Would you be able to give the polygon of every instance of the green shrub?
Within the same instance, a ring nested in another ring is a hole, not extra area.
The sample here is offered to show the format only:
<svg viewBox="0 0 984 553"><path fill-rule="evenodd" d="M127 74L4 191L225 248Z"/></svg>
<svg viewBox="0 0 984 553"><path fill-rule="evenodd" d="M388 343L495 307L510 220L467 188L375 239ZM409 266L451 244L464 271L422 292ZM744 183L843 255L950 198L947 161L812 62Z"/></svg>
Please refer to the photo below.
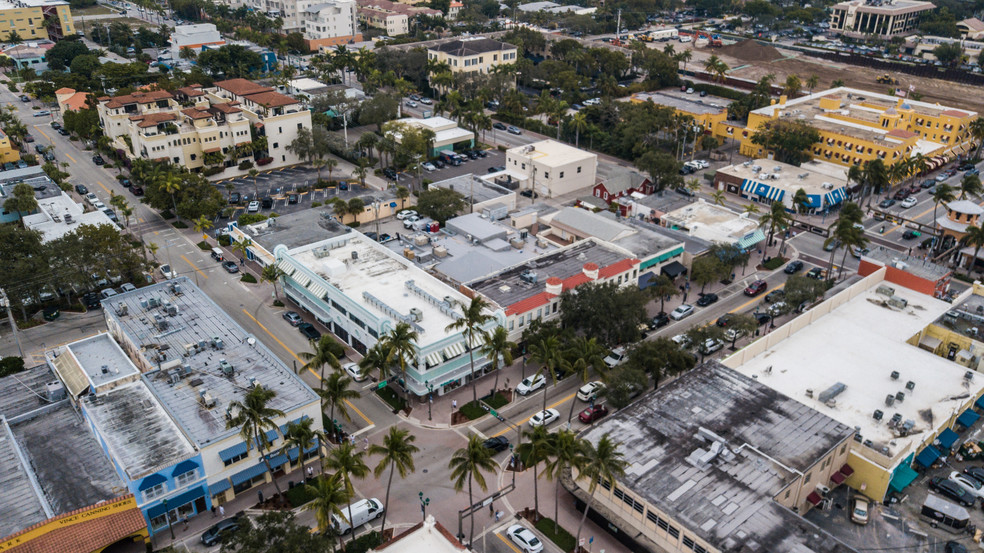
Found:
<svg viewBox="0 0 984 553"><path fill-rule="evenodd" d="M218 242L220 246L227 247L231 246L232 242L231 236L227 235L222 235L218 237Z"/></svg>
<svg viewBox="0 0 984 553"><path fill-rule="evenodd" d="M488 414L488 411L482 407L480 403L473 402L469 402L460 407L460 412L470 420L474 420Z"/></svg>
<svg viewBox="0 0 984 553"><path fill-rule="evenodd" d="M324 204L320 201L316 201L311 203L311 207L319 207L323 205Z"/></svg>
<svg viewBox="0 0 984 553"><path fill-rule="evenodd" d="M301 484L287 490L285 494L292 507L297 508L311 501L316 497L316 493L312 492L302 483ZM309 483L316 488L318 477Z"/></svg>
<svg viewBox="0 0 984 553"><path fill-rule="evenodd" d="M160 213L160 215L163 219L168 220L174 218L175 216L171 211L166 209Z"/></svg>
<svg viewBox="0 0 984 553"><path fill-rule="evenodd" d="M254 167L254 164L249 160L244 160L243 162L239 163L238 168L240 170L246 170L250 169Z"/></svg>
<svg viewBox="0 0 984 553"><path fill-rule="evenodd" d="M207 251L211 250L212 246L206 241L204 240L202 241L201 241L197 244L199 248L203 251Z"/></svg>
<svg viewBox="0 0 984 553"><path fill-rule="evenodd" d="M279 217L280 215L276 212L271 212L268 217L274 218L275 217Z"/></svg>
<svg viewBox="0 0 984 553"><path fill-rule="evenodd" d="M212 176L222 172L226 169L222 166L213 166L211 167L207 167L203 169L202 174L206 177Z"/></svg>
<svg viewBox="0 0 984 553"><path fill-rule="evenodd" d="M351 228L358 228L361 224L361 223L357 221L353 221L353 222L346 224Z"/></svg>
<svg viewBox="0 0 984 553"><path fill-rule="evenodd" d="M252 274L248 273L244 273L242 277L241 278L241 282L250 283L256 283L257 281L255 277Z"/></svg>
<svg viewBox="0 0 984 553"><path fill-rule="evenodd" d="M247 213L240 216L237 221L240 226L244 226L261 222L267 219L267 215L258 213Z"/></svg>
<svg viewBox="0 0 984 553"><path fill-rule="evenodd" d="M406 403L400 398L394 390L388 387L384 387L376 390L376 394L388 404L389 404L394 411L402 409Z"/></svg>
<svg viewBox="0 0 984 553"><path fill-rule="evenodd" d="M498 409L508 404L508 400L502 395L497 392L491 399L487 396L481 400L494 409Z"/></svg>
<svg viewBox="0 0 984 553"><path fill-rule="evenodd" d="M345 545L345 553L364 553L384 543L382 537L377 531L373 531L360 537Z"/></svg>
<svg viewBox="0 0 984 553"><path fill-rule="evenodd" d="M185 222L178 220L171 224L176 228L180 229L184 229L188 228L188 226Z"/></svg>
<svg viewBox="0 0 984 553"><path fill-rule="evenodd" d="M552 519L544 517L535 523L535 527L548 539L556 544L562 550L566 552L570 552L574 550L576 542L575 537L562 527L558 525L558 532L554 534L554 523Z"/></svg>
<svg viewBox="0 0 984 553"><path fill-rule="evenodd" d="M23 358L14 356L11 356L0 359L0 377L2 377L18 373L25 370L25 366Z"/></svg>
<svg viewBox="0 0 984 553"><path fill-rule="evenodd" d="M773 270L777 269L785 264L787 260L781 256L777 256L770 259L764 263L763 262L763 267L768 270Z"/></svg>
<svg viewBox="0 0 984 553"><path fill-rule="evenodd" d="M284 307L284 302L278 299L273 302L273 306L276 307Z"/></svg>

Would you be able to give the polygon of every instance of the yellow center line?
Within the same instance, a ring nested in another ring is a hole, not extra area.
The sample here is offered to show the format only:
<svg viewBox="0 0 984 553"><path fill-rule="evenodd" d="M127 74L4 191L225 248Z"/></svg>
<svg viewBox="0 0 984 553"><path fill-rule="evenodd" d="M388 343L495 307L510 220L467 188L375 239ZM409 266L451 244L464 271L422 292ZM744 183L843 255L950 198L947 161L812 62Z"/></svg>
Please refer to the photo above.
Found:
<svg viewBox="0 0 984 553"><path fill-rule="evenodd" d="M72 163L77 163L77 161L68 154L67 153L65 154L68 159L71 160Z"/></svg>
<svg viewBox="0 0 984 553"><path fill-rule="evenodd" d="M301 363L306 363L275 335L269 330L244 308L242 311L265 332L272 338L289 354L296 360ZM346 404L351 408L370 425L375 425L372 421L351 403L347 400L345 400ZM311 369L307 369L316 377L320 376Z"/></svg>
<svg viewBox="0 0 984 553"><path fill-rule="evenodd" d="M930 197L931 204L933 206L914 216L909 218L911 220L915 220L933 211L935 204L931 200L932 197ZM882 235L888 234L896 231L900 229L904 225L900 224L895 224L892 228L888 230L884 233ZM930 226L935 226L935 221L931 221Z"/></svg>
<svg viewBox="0 0 984 553"><path fill-rule="evenodd" d="M99 181L97 181L96 184L97 184L105 191L111 195L112 195L112 193L104 184Z"/></svg>
<svg viewBox="0 0 984 553"><path fill-rule="evenodd" d="M573 399L577 394L573 393L547 406L547 409L552 409ZM503 435L509 432L515 430L512 428L507 428L491 436L494 437L498 437ZM515 424L521 426L527 423L533 415L532 415Z"/></svg>
<svg viewBox="0 0 984 553"><path fill-rule="evenodd" d="M516 553L523 553L518 549L508 540L499 533L495 533L493 534L501 540L512 550Z"/></svg>
<svg viewBox="0 0 984 553"><path fill-rule="evenodd" d="M39 132L47 139L51 142L53 142L51 138L38 126L34 124L34 128Z"/></svg>
<svg viewBox="0 0 984 553"><path fill-rule="evenodd" d="M208 278L208 275L206 274L202 271L183 254L179 256L187 263L197 272L206 279Z"/></svg>
<svg viewBox="0 0 984 553"><path fill-rule="evenodd" d="M728 313L735 313L742 310L748 306L760 300L762 296L757 296L749 300L743 304L735 308ZM768 294L770 292L784 288L785 282L767 291L763 296Z"/></svg>

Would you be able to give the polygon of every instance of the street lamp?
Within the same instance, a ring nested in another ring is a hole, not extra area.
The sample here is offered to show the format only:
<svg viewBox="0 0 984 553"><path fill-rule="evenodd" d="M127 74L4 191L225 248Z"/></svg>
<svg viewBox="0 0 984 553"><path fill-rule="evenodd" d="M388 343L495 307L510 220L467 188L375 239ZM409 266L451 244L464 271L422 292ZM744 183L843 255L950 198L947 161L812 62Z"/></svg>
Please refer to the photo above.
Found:
<svg viewBox="0 0 984 553"><path fill-rule="evenodd" d="M422 521L426 520L426 508L430 502L430 498L423 498L423 492L418 492L418 498L421 506L422 514Z"/></svg>
<svg viewBox="0 0 984 553"><path fill-rule="evenodd" d="M167 501L166 497L162 502L165 510L165 515L172 542L174 541L175 537L173 531L173 527L172 527L170 514L167 508L168 499Z"/></svg>
<svg viewBox="0 0 984 553"><path fill-rule="evenodd" d="M432 396L433 390L433 385L430 384L429 381L426 381L425 384L428 390L428 421L432 421L432 406L433 400Z"/></svg>

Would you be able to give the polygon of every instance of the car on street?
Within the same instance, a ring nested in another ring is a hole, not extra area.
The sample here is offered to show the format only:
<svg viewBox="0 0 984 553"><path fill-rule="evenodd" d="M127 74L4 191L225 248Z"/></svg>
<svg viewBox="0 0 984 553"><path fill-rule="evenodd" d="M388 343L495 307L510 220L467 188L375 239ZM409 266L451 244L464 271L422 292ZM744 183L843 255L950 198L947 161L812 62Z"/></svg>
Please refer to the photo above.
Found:
<svg viewBox="0 0 984 553"><path fill-rule="evenodd" d="M937 184L935 180L936 179L926 179L919 185L923 189L928 189L933 187Z"/></svg>
<svg viewBox="0 0 984 553"><path fill-rule="evenodd" d="M407 100L405 104L406 106L411 108L415 108L418 106L417 102L416 102L412 100Z"/></svg>
<svg viewBox="0 0 984 553"><path fill-rule="evenodd" d="M878 207L882 209L887 209L893 206L896 202L895 200L890 198L887 198L878 203Z"/></svg>
<svg viewBox="0 0 984 553"><path fill-rule="evenodd" d="M76 184L74 188L77 193L83 196L84 196L90 193L89 192L86 186L81 184Z"/></svg>
<svg viewBox="0 0 984 553"><path fill-rule="evenodd" d="M24 141L28 143L33 143L35 140L33 136L29 134L28 134L24 136Z"/></svg>
<svg viewBox="0 0 984 553"><path fill-rule="evenodd" d="M522 132L518 127L514 126L510 126L507 128L507 132L511 134L517 135L521 135L523 133Z"/></svg>
<svg viewBox="0 0 984 553"><path fill-rule="evenodd" d="M785 297L785 291L782 289L777 289L770 292L766 295L764 299L765 303L772 303L780 300Z"/></svg>
<svg viewBox="0 0 984 553"><path fill-rule="evenodd" d="M321 333L310 323L304 322L297 326L298 330L309 340L317 340L321 338Z"/></svg>
<svg viewBox="0 0 984 553"><path fill-rule="evenodd" d="M814 267L816 268L811 269L807 272L805 276L812 279L818 280L822 280L824 277L824 270L818 267Z"/></svg>
<svg viewBox="0 0 984 553"><path fill-rule="evenodd" d="M660 312L653 317L649 323L649 327L654 330L660 328L669 324L670 320L668 315L664 312Z"/></svg>
<svg viewBox="0 0 984 553"><path fill-rule="evenodd" d="M412 101L418 101L421 99L419 95L415 94L410 94L407 98Z"/></svg>
<svg viewBox="0 0 984 553"><path fill-rule="evenodd" d="M516 388L516 392L520 395L525 396L545 386L546 384L546 377L541 374L539 375L533 375L522 380Z"/></svg>
<svg viewBox="0 0 984 553"><path fill-rule="evenodd" d="M697 306L705 307L717 302L719 298L717 294L711 293L703 293L705 294L700 294L700 296L696 303Z"/></svg>
<svg viewBox="0 0 984 553"><path fill-rule="evenodd" d="M852 256L858 259L867 254L870 250L867 248L855 246L851 246L850 250Z"/></svg>
<svg viewBox="0 0 984 553"><path fill-rule="evenodd" d="M47 151L43 153L43 158L47 161L55 161L55 156L52 152L48 151Z"/></svg>
<svg viewBox="0 0 984 553"><path fill-rule="evenodd" d="M717 327L726 328L730 324L734 316L734 313L725 313L719 317L715 323Z"/></svg>
<svg viewBox="0 0 984 553"><path fill-rule="evenodd" d="M63 135L61 136L66 136L70 135L69 131L63 127L57 129L58 134Z"/></svg>
<svg viewBox="0 0 984 553"><path fill-rule="evenodd" d="M144 195L144 191L142 187L135 185L131 187L131 192L132 192L134 196L142 196Z"/></svg>
<svg viewBox="0 0 984 553"><path fill-rule="evenodd" d="M937 182L937 183L945 181L950 176L945 173L941 173L934 178Z"/></svg>
<svg viewBox="0 0 984 553"><path fill-rule="evenodd" d="M485 449L489 450L494 454L509 448L509 442L507 438L503 436L497 436L485 440L482 445Z"/></svg>
<svg viewBox="0 0 984 553"><path fill-rule="evenodd" d="M724 347L724 343L719 340L712 338L708 338L698 347L698 351L703 355L709 355L718 351Z"/></svg>
<svg viewBox="0 0 984 553"><path fill-rule="evenodd" d="M99 166L104 165L106 161L98 154L92 157L92 159L93 163Z"/></svg>
<svg viewBox="0 0 984 553"><path fill-rule="evenodd" d="M970 506L974 504L976 498L955 482L946 478L940 477L932 477L929 482L929 489L940 494L947 498L957 502L964 506Z"/></svg>
<svg viewBox="0 0 984 553"><path fill-rule="evenodd" d="M903 232L902 239L909 240L917 238L921 236L920 232L913 229L907 229Z"/></svg>
<svg viewBox="0 0 984 553"><path fill-rule="evenodd" d="M851 502L850 518L852 522L863 525L868 524L870 509L870 505L867 498L859 495L856 495Z"/></svg>
<svg viewBox="0 0 984 553"><path fill-rule="evenodd" d="M50 111L46 110L38 110L33 113L34 118L35 117L41 117L50 115Z"/></svg>
<svg viewBox="0 0 984 553"><path fill-rule="evenodd" d="M21 95L20 98L21 101L26 103L29 102L30 102L30 98L26 95Z"/></svg>
<svg viewBox="0 0 984 553"><path fill-rule="evenodd" d="M624 362L627 358L627 353L625 349L626 348L618 347L612 350L603 360L606 365L610 368L617 366Z"/></svg>
<svg viewBox="0 0 984 553"><path fill-rule="evenodd" d="M500 122L496 122L492 125L494 129L499 130L507 130L507 126L504 124Z"/></svg>
<svg viewBox="0 0 984 553"><path fill-rule="evenodd" d="M233 261L224 261L221 266L229 273L239 273L239 267L237 263Z"/></svg>
<svg viewBox="0 0 984 553"><path fill-rule="evenodd" d="M119 183L125 188L129 188L132 186L132 182L127 178L121 178L123 177L119 178L118 179Z"/></svg>
<svg viewBox="0 0 984 553"><path fill-rule="evenodd" d="M350 362L343 365L343 370L356 382L361 382L365 380L366 376L363 372L361 367L357 363L353 362Z"/></svg>
<svg viewBox="0 0 984 553"><path fill-rule="evenodd" d="M909 196L899 204L902 209L907 209L913 207L918 203L918 199L914 196Z"/></svg>
<svg viewBox="0 0 984 553"><path fill-rule="evenodd" d="M247 212L251 213L255 213L259 211L260 207L260 202L255 200L250 202L249 203L247 207Z"/></svg>
<svg viewBox="0 0 984 553"><path fill-rule="evenodd" d="M235 533L239 527L238 519L234 517L232 518L223 520L214 525L209 528L202 534L200 539L203 545L210 547L220 542L226 536Z"/></svg>
<svg viewBox="0 0 984 553"><path fill-rule="evenodd" d="M419 100L421 104L427 105L431 105L433 104L433 100L429 98L425 97L421 97L420 100Z"/></svg>
<svg viewBox="0 0 984 553"><path fill-rule="evenodd" d="M670 339L675 343L681 348L685 349L690 347L692 344L692 340L685 334L681 334L674 336Z"/></svg>
<svg viewBox="0 0 984 553"><path fill-rule="evenodd" d="M166 279L172 279L177 277L177 273L173 271L170 265L166 264L161 265L159 269L162 275Z"/></svg>
<svg viewBox="0 0 984 553"><path fill-rule="evenodd" d="M538 553L542 552L544 548L543 544L535 534L524 526L519 524L509 526L506 532L511 541L519 547L523 553Z"/></svg>
<svg viewBox="0 0 984 553"><path fill-rule="evenodd" d="M756 311L750 314L755 318L759 326L766 324L773 318L769 314L761 312Z"/></svg>
<svg viewBox="0 0 984 553"><path fill-rule="evenodd" d="M973 478L982 484L984 484L984 468L975 466L966 467L963 472L967 475Z"/></svg>
<svg viewBox="0 0 984 553"><path fill-rule="evenodd" d="M671 319L679 321L691 315L694 311L694 306L687 304L682 304L672 311L669 315Z"/></svg>
<svg viewBox="0 0 984 553"><path fill-rule="evenodd" d="M429 162L425 162L421 164L422 168L430 172L437 170L437 168L433 163Z"/></svg>
<svg viewBox="0 0 984 553"><path fill-rule="evenodd" d="M608 414L608 408L603 404L598 404L596 405L590 406L579 413L578 418L582 423L590 424Z"/></svg>
<svg viewBox="0 0 984 553"><path fill-rule="evenodd" d="M749 285L744 291L745 296L754 297L760 294L766 290L768 286L767 282L763 280L757 280Z"/></svg>
<svg viewBox="0 0 984 553"><path fill-rule="evenodd" d="M791 275L796 273L800 271L804 268L804 263L798 260L794 260L787 264L784 270L785 273Z"/></svg>
<svg viewBox="0 0 984 553"><path fill-rule="evenodd" d="M391 180L397 180L398 175L397 174L397 173L394 169L390 168L386 168L382 170L385 177Z"/></svg>
<svg viewBox="0 0 984 553"><path fill-rule="evenodd" d="M547 426L560 418L559 412L555 409L546 409L548 410L541 411L533 415L529 420L529 425L532 427Z"/></svg>
<svg viewBox="0 0 984 553"><path fill-rule="evenodd" d="M288 323L295 327L304 322L298 312L292 311L285 311L282 316Z"/></svg>
<svg viewBox="0 0 984 553"><path fill-rule="evenodd" d="M578 391L576 395L577 398L582 401L587 402L597 399L598 396L605 388L604 384L600 381L592 381L582 386Z"/></svg>

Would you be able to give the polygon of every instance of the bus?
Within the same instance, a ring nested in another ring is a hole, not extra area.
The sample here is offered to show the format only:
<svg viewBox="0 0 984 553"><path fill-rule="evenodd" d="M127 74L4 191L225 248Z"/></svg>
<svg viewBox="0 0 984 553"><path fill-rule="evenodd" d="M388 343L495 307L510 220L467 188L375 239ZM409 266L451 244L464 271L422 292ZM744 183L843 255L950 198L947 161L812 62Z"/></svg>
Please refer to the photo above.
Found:
<svg viewBox="0 0 984 553"><path fill-rule="evenodd" d="M968 525L970 516L967 510L960 506L945 500L933 494L929 494L926 499L921 509L920 516L924 520L928 521L933 528L941 528L952 533L963 533Z"/></svg>

